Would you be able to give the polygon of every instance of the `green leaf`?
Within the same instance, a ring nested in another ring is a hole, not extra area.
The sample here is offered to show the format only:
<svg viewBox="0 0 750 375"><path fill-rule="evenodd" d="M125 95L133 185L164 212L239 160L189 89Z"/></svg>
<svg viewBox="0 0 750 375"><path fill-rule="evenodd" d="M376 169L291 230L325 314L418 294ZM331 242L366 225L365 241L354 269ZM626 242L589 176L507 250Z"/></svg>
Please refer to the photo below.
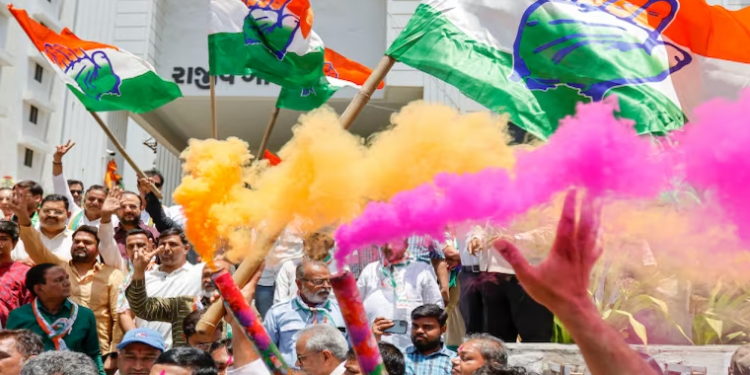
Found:
<svg viewBox="0 0 750 375"><path fill-rule="evenodd" d="M643 343L643 345L648 345L648 337L646 327L635 319L631 313L619 310L612 310L612 313L609 319L606 320L612 325L613 323L615 327L621 327L618 331L622 331L623 329L628 327L632 328L635 333L638 337Z"/></svg>

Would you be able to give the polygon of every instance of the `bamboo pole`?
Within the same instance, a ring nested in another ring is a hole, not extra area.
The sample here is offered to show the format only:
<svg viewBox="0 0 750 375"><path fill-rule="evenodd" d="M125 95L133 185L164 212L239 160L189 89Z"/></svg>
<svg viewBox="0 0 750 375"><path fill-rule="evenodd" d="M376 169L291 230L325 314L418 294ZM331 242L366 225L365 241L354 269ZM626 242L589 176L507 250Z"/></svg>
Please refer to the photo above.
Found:
<svg viewBox="0 0 750 375"><path fill-rule="evenodd" d="M241 262L239 267L233 275L233 279L238 288L243 288L250 280L265 259L267 254L273 246L281 233L280 230L269 237L261 238L260 247L257 252L252 250L248 256ZM225 314L223 299L219 299L211 304L199 321L196 326L196 331L201 334L211 335Z"/></svg>
<svg viewBox="0 0 750 375"><path fill-rule="evenodd" d="M212 135L214 139L218 139L218 127L217 123L216 102L215 85L216 79L216 75L210 75L210 99L211 105L212 127Z"/></svg>
<svg viewBox="0 0 750 375"><path fill-rule="evenodd" d="M344 129L348 130L361 111L368 102L371 96L396 62L392 57L386 55L381 60L376 68L368 78L358 93L348 106L340 118L340 122Z"/></svg>
<svg viewBox="0 0 750 375"><path fill-rule="evenodd" d="M268 123L263 137L261 143L258 153L256 157L257 160L262 160L265 151L271 134L275 125L276 121L280 111L279 107L275 106L270 118L269 123Z"/></svg>
<svg viewBox="0 0 750 375"><path fill-rule="evenodd" d="M91 115L99 125L117 149L123 156L124 158L133 169L140 178L147 178L147 177L131 158L124 148L101 118L94 111L88 111ZM149 182L149 187L156 196L160 201L163 197L160 191L153 183Z"/></svg>

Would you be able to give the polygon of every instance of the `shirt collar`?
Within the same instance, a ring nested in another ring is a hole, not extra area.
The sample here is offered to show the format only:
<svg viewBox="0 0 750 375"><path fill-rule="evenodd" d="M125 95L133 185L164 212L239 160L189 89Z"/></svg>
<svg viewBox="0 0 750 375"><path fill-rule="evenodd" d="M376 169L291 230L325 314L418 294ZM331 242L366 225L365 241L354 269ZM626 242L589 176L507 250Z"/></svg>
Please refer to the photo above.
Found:
<svg viewBox="0 0 750 375"><path fill-rule="evenodd" d="M431 357L439 355L450 356L448 350L445 345L445 344L441 342L441 349L426 356L419 352L415 346L409 346L406 350L407 354L416 354L420 356L428 358Z"/></svg>
<svg viewBox="0 0 750 375"><path fill-rule="evenodd" d="M171 273L168 274L172 275L170 274L175 274L184 271L188 271L194 266L190 264L190 263L186 261L182 266ZM159 265L153 270L156 272L167 274L167 273L161 270L161 265Z"/></svg>
<svg viewBox="0 0 750 375"><path fill-rule="evenodd" d="M299 309L309 310L311 309L301 298L298 294L295 298L290 301L293 310L301 310ZM318 305L313 308L317 309L322 309L331 312L331 302L330 297L325 303Z"/></svg>
<svg viewBox="0 0 750 375"><path fill-rule="evenodd" d="M69 298L67 298L63 303L61 306L60 311L57 312L59 313L65 311L63 310L69 311L72 309L72 305ZM46 308L42 303L38 303L39 308L49 314L52 315Z"/></svg>
<svg viewBox="0 0 750 375"><path fill-rule="evenodd" d="M346 369L345 367L346 361L342 361L344 362L341 362L339 366L338 366L332 371L330 375L341 375L345 373Z"/></svg>
<svg viewBox="0 0 750 375"><path fill-rule="evenodd" d="M144 224L142 220L139 220L138 225L139 228L145 230L149 231L149 229L151 228ZM115 232L120 232L118 231L125 230L121 228L121 223L118 219L118 223L116 227L115 228Z"/></svg>

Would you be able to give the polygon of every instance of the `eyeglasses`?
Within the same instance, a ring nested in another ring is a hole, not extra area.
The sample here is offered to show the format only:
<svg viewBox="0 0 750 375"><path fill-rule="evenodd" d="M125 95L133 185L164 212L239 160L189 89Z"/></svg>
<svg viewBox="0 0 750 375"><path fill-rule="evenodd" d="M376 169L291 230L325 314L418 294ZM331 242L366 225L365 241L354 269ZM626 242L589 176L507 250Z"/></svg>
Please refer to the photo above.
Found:
<svg viewBox="0 0 750 375"><path fill-rule="evenodd" d="M83 192L83 190L70 190L71 194L74 195L81 195Z"/></svg>
<svg viewBox="0 0 750 375"><path fill-rule="evenodd" d="M319 353L320 352L312 352L310 353L309 353L301 355L298 354L297 357L297 362L301 364L303 363L303 358L307 357L311 355Z"/></svg>
<svg viewBox="0 0 750 375"><path fill-rule="evenodd" d="M312 283L316 286L321 286L326 284L331 285L331 283L330 279L312 279L304 278L302 280L304 281L308 281Z"/></svg>

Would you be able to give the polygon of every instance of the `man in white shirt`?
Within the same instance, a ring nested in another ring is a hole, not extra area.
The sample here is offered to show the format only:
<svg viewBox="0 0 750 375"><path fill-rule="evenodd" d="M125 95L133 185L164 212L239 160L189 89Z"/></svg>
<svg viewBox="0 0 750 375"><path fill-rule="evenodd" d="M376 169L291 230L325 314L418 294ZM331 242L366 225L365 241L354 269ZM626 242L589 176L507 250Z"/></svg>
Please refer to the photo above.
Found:
<svg viewBox="0 0 750 375"><path fill-rule="evenodd" d="M71 259L72 235L74 233L66 228L66 221L70 214L68 200L63 196L57 194L53 194L46 197L42 200L41 208L39 209L40 219L35 227L39 230L41 239L46 248L59 258L67 261ZM13 260L23 260L29 258L22 241L19 241L12 253Z"/></svg>
<svg viewBox="0 0 750 375"><path fill-rule="evenodd" d="M164 250L158 255L162 263L146 273L145 280L147 295L151 297L161 297L165 298L185 296L199 296L202 291L202 278L203 264L191 265L186 258L189 248L188 242L183 232L178 229L169 229L161 234L159 238L159 246L164 246ZM148 322L136 317L134 325L140 328L148 328L153 329L161 333L168 349L172 346L172 327L170 323L158 322ZM128 310L125 314L130 314L126 300L123 306L118 307L119 311ZM126 331L129 327L123 327Z"/></svg>
<svg viewBox="0 0 750 375"><path fill-rule="evenodd" d="M425 262L410 260L411 256L407 250L408 244L406 238L404 241L384 246L382 250L381 260L367 265L360 275L357 283L369 323L376 324L381 331L391 327L398 321L407 327L411 327L411 312L417 307L427 304L435 304L444 308L444 303L432 265ZM403 351L412 344L408 331L404 334L395 334L383 337L383 341L394 345Z"/></svg>
<svg viewBox="0 0 750 375"><path fill-rule="evenodd" d="M80 195L78 201L71 191L70 186L63 173L63 164L62 160L64 156L75 144L69 140L65 145L56 146L56 151L53 156L52 180L55 193L65 197L69 200L71 214L68 223L68 229L74 231L82 225L86 225L93 226L98 228L100 224L101 212L101 208L107 195L107 188L101 185L91 185L81 200ZM78 204L83 202L83 208ZM79 186L83 191L83 184Z"/></svg>
<svg viewBox="0 0 750 375"><path fill-rule="evenodd" d="M466 334L481 333L488 333L507 342L516 342L519 335L522 342L549 342L552 336L554 317L549 310L532 299L523 289L519 283L512 268L490 244L493 239L499 237L507 238L526 253L532 264L542 261L544 255L534 251L540 248L548 249L554 237L554 225L547 225L528 231L476 226L470 229L466 236L466 242L460 248L462 267L459 277L461 292L459 307L466 326Z"/></svg>
<svg viewBox="0 0 750 375"><path fill-rule="evenodd" d="M345 366L348 349L348 344L346 339L340 331L332 326L324 324L319 324L305 328L299 332L299 337L296 344L296 365L308 375L342 375L346 371Z"/></svg>

